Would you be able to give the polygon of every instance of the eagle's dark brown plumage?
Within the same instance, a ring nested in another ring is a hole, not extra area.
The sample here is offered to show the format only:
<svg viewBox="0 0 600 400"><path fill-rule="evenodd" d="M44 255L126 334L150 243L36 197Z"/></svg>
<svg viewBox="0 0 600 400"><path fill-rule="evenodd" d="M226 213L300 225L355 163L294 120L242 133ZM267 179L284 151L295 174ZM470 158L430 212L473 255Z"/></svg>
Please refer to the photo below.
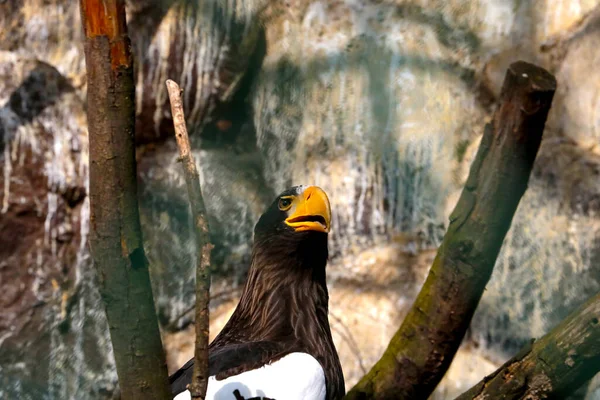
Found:
<svg viewBox="0 0 600 400"><path fill-rule="evenodd" d="M283 192L261 217L255 227L251 266L238 306L228 322L209 347L209 375L222 379L261 367L294 352L308 353L319 362L325 374L326 399L339 399L345 394L344 380L340 363L332 338L328 318L328 294L325 269L328 257L328 235L330 220L329 202L326 195L320 188L312 187L295 187ZM185 390L191 379L193 360L191 360L170 378L174 395Z"/></svg>

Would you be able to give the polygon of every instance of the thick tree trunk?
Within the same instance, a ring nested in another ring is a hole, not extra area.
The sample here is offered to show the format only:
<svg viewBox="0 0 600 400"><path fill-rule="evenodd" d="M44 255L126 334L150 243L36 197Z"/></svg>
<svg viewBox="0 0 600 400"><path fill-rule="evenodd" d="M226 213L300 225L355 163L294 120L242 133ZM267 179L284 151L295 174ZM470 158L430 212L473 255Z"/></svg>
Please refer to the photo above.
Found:
<svg viewBox="0 0 600 400"><path fill-rule="evenodd" d="M463 192L450 218L450 225L426 281L409 313L381 358L375 365L348 394L349 399L370 398L426 399L431 393L444 375L460 344L490 276L505 235L521 198L525 191L540 142L556 86L555 78L543 69L524 62L518 62L511 65L506 75L502 92L502 103L496 112L491 125L487 126Z"/></svg>
<svg viewBox="0 0 600 400"><path fill-rule="evenodd" d="M600 294L598 294L564 320L548 334L526 348L481 382L457 398L457 400L484 399L561 399L565 398L600 371Z"/></svg>
<svg viewBox="0 0 600 400"><path fill-rule="evenodd" d="M88 84L87 103L90 155L91 254L99 276L100 290L105 305L121 391L122 399L171 399L164 353L151 288L147 260L144 252L138 210L134 137L135 109L135 90L133 76L133 66L126 26L124 0L80 0L82 20L86 36L85 50Z"/></svg>
<svg viewBox="0 0 600 400"><path fill-rule="evenodd" d="M192 398L205 398L208 382L208 351L209 317L210 269L210 258L212 247L209 237L209 229L206 217L206 211L201 191L199 176L191 150L184 114L180 88L177 83L168 79L166 83L170 100L176 139L180 154L180 160L183 164L185 177L195 230L197 253L196 282L195 331L196 335L195 346L194 366L192 380L189 390Z"/></svg>

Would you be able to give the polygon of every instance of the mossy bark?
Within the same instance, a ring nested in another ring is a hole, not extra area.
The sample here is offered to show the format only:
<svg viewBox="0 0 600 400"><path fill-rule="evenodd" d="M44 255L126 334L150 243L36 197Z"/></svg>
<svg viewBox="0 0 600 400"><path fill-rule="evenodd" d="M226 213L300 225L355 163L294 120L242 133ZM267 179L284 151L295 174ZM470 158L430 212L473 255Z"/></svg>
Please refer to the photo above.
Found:
<svg viewBox="0 0 600 400"><path fill-rule="evenodd" d="M495 372L488 376L481 382L457 398L457 400L484 399L503 399L507 400L526 399L564 399L600 371L600 294L598 294L564 320L549 333L525 348Z"/></svg>
<svg viewBox="0 0 600 400"><path fill-rule="evenodd" d="M124 0L81 0L81 14L86 37L85 50L88 85L87 111L90 149L90 198L91 214L90 247L93 260L99 276L100 290L106 311L117 370L122 399L171 399L166 364L150 282L148 264L143 247L138 207L134 135L135 113L135 90L132 59L126 25Z"/></svg>
<svg viewBox="0 0 600 400"><path fill-rule="evenodd" d="M542 136L546 119L556 87L554 76L543 69L524 62L518 62L511 65L507 72L502 92L502 101L494 116L492 123L487 125L480 146L461 196L450 218L450 224L425 283L403 323L392 339L383 356L346 396L351 399L367 398L372 399L427 399L445 373L461 342L491 274L504 238L520 200L525 191Z"/></svg>

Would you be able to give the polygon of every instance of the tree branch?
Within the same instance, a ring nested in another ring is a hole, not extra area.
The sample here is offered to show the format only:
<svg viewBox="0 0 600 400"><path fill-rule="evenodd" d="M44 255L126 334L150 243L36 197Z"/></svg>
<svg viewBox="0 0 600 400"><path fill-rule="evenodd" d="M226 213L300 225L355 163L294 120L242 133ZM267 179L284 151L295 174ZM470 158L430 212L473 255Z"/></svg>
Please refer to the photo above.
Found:
<svg viewBox="0 0 600 400"><path fill-rule="evenodd" d="M167 79L166 83L170 100L176 139L180 154L180 160L183 164L186 183L195 229L198 254L197 258L196 281L196 303L195 322L196 334L194 364L192 382L189 389L192 397L204 399L206 393L208 381L208 347L209 325L210 256L213 246L210 242L208 223L205 216L206 212L201 191L199 176L191 150L183 109L181 97L181 91L176 82Z"/></svg>
<svg viewBox="0 0 600 400"><path fill-rule="evenodd" d="M91 222L90 242L91 254L99 276L100 290L106 311L122 397L124 399L171 399L166 364L149 277L148 262L144 253L138 207L134 135L135 113L135 86L133 76L133 64L126 24L124 0L80 0L81 14L86 37L85 50L88 83L87 96L87 109L90 151L90 192Z"/></svg>
<svg viewBox="0 0 600 400"><path fill-rule="evenodd" d="M600 293L571 314L549 333L539 340L523 349L520 353L478 384L460 396L455 400L484 399L530 399L565 398L600 371Z"/></svg>
<svg viewBox="0 0 600 400"><path fill-rule="evenodd" d="M381 358L375 365L348 394L349 399L368 398L428 398L445 373L460 344L492 272L494 264L519 202L526 189L556 86L555 78L543 69L524 62L512 63L506 74L502 92L502 104L495 114L491 125L487 124L480 146L461 196L450 218L450 225L426 281L410 311Z"/></svg>

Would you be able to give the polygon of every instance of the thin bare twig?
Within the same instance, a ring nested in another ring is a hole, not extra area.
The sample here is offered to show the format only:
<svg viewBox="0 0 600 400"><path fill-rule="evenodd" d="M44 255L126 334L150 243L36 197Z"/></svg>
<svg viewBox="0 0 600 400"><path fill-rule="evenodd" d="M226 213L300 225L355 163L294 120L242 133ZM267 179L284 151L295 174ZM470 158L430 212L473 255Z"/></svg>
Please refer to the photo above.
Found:
<svg viewBox="0 0 600 400"><path fill-rule="evenodd" d="M209 239L209 230L204 203L202 196L198 171L191 150L184 114L180 86L172 80L167 80L166 83L169 96L176 139L180 154L180 160L183 164L185 177L195 230L197 247L196 292L196 303L195 322L196 334L194 364L192 382L189 388L192 398L205 399L208 382L208 352L209 320L210 256L213 246Z"/></svg>

